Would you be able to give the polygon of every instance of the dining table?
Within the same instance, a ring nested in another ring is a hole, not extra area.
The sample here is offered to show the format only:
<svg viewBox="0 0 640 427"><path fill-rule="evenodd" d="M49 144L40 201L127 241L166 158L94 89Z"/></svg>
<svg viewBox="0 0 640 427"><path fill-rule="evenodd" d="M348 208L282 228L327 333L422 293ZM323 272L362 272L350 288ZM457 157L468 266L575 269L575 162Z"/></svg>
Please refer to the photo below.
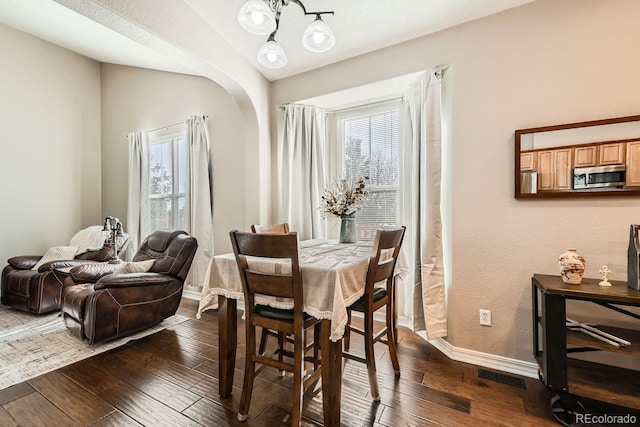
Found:
<svg viewBox="0 0 640 427"><path fill-rule="evenodd" d="M344 243L320 239L299 242L299 260L302 278L304 307L305 313L320 319L320 343L322 354L321 370L324 426L340 426L342 375L342 340L348 318L346 309L363 295L372 242ZM237 346L237 320L238 302L244 299L241 279L234 253L212 256L205 278L197 318L206 310L217 308L219 323L219 395L227 398L232 392ZM256 297L256 303L269 305L278 308L293 308L292 301L273 297ZM255 259L255 268L276 271L281 271L283 267L278 260Z"/></svg>

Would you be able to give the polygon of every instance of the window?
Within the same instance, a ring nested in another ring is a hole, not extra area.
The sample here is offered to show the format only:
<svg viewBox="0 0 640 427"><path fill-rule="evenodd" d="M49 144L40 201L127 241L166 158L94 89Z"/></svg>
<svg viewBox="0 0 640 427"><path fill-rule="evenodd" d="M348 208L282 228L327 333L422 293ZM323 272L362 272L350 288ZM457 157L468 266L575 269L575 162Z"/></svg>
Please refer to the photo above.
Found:
<svg viewBox="0 0 640 427"><path fill-rule="evenodd" d="M184 132L167 135L151 137L149 141L149 229L151 233L156 230L177 229L185 229L185 198L187 183L187 150L186 137Z"/></svg>
<svg viewBox="0 0 640 427"><path fill-rule="evenodd" d="M340 114L338 120L339 141L341 141L342 167L343 174L347 181L352 183L368 175L367 189L370 197L356 217L359 240L370 240L374 238L376 229L383 225L398 225L400 216L400 195L399 144L400 138L399 119L400 101L385 103L374 108L368 107L353 109L346 113Z"/></svg>

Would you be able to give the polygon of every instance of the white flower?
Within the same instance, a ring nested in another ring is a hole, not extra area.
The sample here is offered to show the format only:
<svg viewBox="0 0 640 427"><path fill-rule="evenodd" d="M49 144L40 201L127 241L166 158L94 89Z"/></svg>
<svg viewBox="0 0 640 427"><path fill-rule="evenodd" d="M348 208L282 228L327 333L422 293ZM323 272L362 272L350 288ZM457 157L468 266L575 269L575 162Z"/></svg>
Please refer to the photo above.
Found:
<svg viewBox="0 0 640 427"><path fill-rule="evenodd" d="M324 218L333 217L340 217L352 214L361 209L362 205L366 202L368 193L365 190L365 180L368 180L368 177L364 177L352 186L347 183L346 179L334 180L324 189L321 197L322 201L322 205L318 208Z"/></svg>

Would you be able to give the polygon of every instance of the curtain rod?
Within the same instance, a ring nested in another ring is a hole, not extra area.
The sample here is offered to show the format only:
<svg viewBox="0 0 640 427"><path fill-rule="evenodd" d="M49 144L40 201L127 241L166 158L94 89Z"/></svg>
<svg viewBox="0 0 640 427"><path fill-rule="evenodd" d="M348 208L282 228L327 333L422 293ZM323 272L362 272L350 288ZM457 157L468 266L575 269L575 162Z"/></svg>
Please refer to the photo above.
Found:
<svg viewBox="0 0 640 427"><path fill-rule="evenodd" d="M364 104L360 104L349 107L334 109L318 107L311 105L310 106L322 109L332 114L346 112L351 110L369 107L386 104L386 103L401 102L404 100L404 96L396 96L394 97L385 99L371 102ZM285 105L281 105L277 107L283 110L285 109ZM295 103L291 104L285 104L288 105L307 105L305 104L298 104Z"/></svg>
<svg viewBox="0 0 640 427"><path fill-rule="evenodd" d="M404 96L395 96L395 97L371 102L364 104L360 104L344 108L329 110L330 113L338 114L341 113L368 107L373 107L381 105L399 102L404 102Z"/></svg>
<svg viewBox="0 0 640 427"><path fill-rule="evenodd" d="M173 127L184 124L184 122L180 122L171 125L163 126L159 128L153 130L147 131L145 132L150 133L155 132L161 130L166 130ZM202 115L203 119L206 119L210 117L207 115ZM125 137L128 139L129 135L128 133Z"/></svg>
<svg viewBox="0 0 640 427"><path fill-rule="evenodd" d="M184 124L184 120L183 122L181 122L166 126L163 126L159 128L152 130L148 131L148 133L149 133L161 130L165 130L176 126L182 125ZM203 119L206 119L210 116L206 115L202 115Z"/></svg>
<svg viewBox="0 0 640 427"><path fill-rule="evenodd" d="M321 108L314 105L309 104L305 104L299 103L293 102L295 103L289 103L281 105L278 106L279 109L284 110L287 105L295 105L312 107L317 108Z"/></svg>
<svg viewBox="0 0 640 427"><path fill-rule="evenodd" d="M404 94L396 97L385 100L379 101L375 101L367 104L348 107L341 109L331 109L323 108L329 112L336 112L347 111L351 109L356 108L371 106L375 106L377 104L381 104L385 102L400 100L404 100ZM444 74L449 68L449 64L443 64L435 67L431 70L439 80L442 78ZM289 104L285 104L277 106L278 109L284 110L286 105L292 104L297 105L307 105L305 104L287 103ZM428 70L424 71L428 73Z"/></svg>
<svg viewBox="0 0 640 427"><path fill-rule="evenodd" d="M183 125L185 123L183 122L178 122L180 123L171 124L173 125L163 126L162 127L152 130L148 131L148 133L155 132L161 130L165 130L179 125Z"/></svg>

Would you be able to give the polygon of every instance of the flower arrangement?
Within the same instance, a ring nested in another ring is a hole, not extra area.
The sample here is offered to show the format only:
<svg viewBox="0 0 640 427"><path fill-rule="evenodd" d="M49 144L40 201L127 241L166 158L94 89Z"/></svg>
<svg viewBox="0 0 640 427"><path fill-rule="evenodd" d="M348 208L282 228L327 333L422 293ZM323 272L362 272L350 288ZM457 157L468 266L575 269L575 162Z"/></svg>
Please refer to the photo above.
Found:
<svg viewBox="0 0 640 427"><path fill-rule="evenodd" d="M333 180L329 185L324 188L321 198L323 204L318 208L323 218L336 217L342 217L350 215L361 209L362 205L366 202L368 194L365 188L365 182L369 177L365 177L357 181L355 185L348 184L346 179Z"/></svg>

